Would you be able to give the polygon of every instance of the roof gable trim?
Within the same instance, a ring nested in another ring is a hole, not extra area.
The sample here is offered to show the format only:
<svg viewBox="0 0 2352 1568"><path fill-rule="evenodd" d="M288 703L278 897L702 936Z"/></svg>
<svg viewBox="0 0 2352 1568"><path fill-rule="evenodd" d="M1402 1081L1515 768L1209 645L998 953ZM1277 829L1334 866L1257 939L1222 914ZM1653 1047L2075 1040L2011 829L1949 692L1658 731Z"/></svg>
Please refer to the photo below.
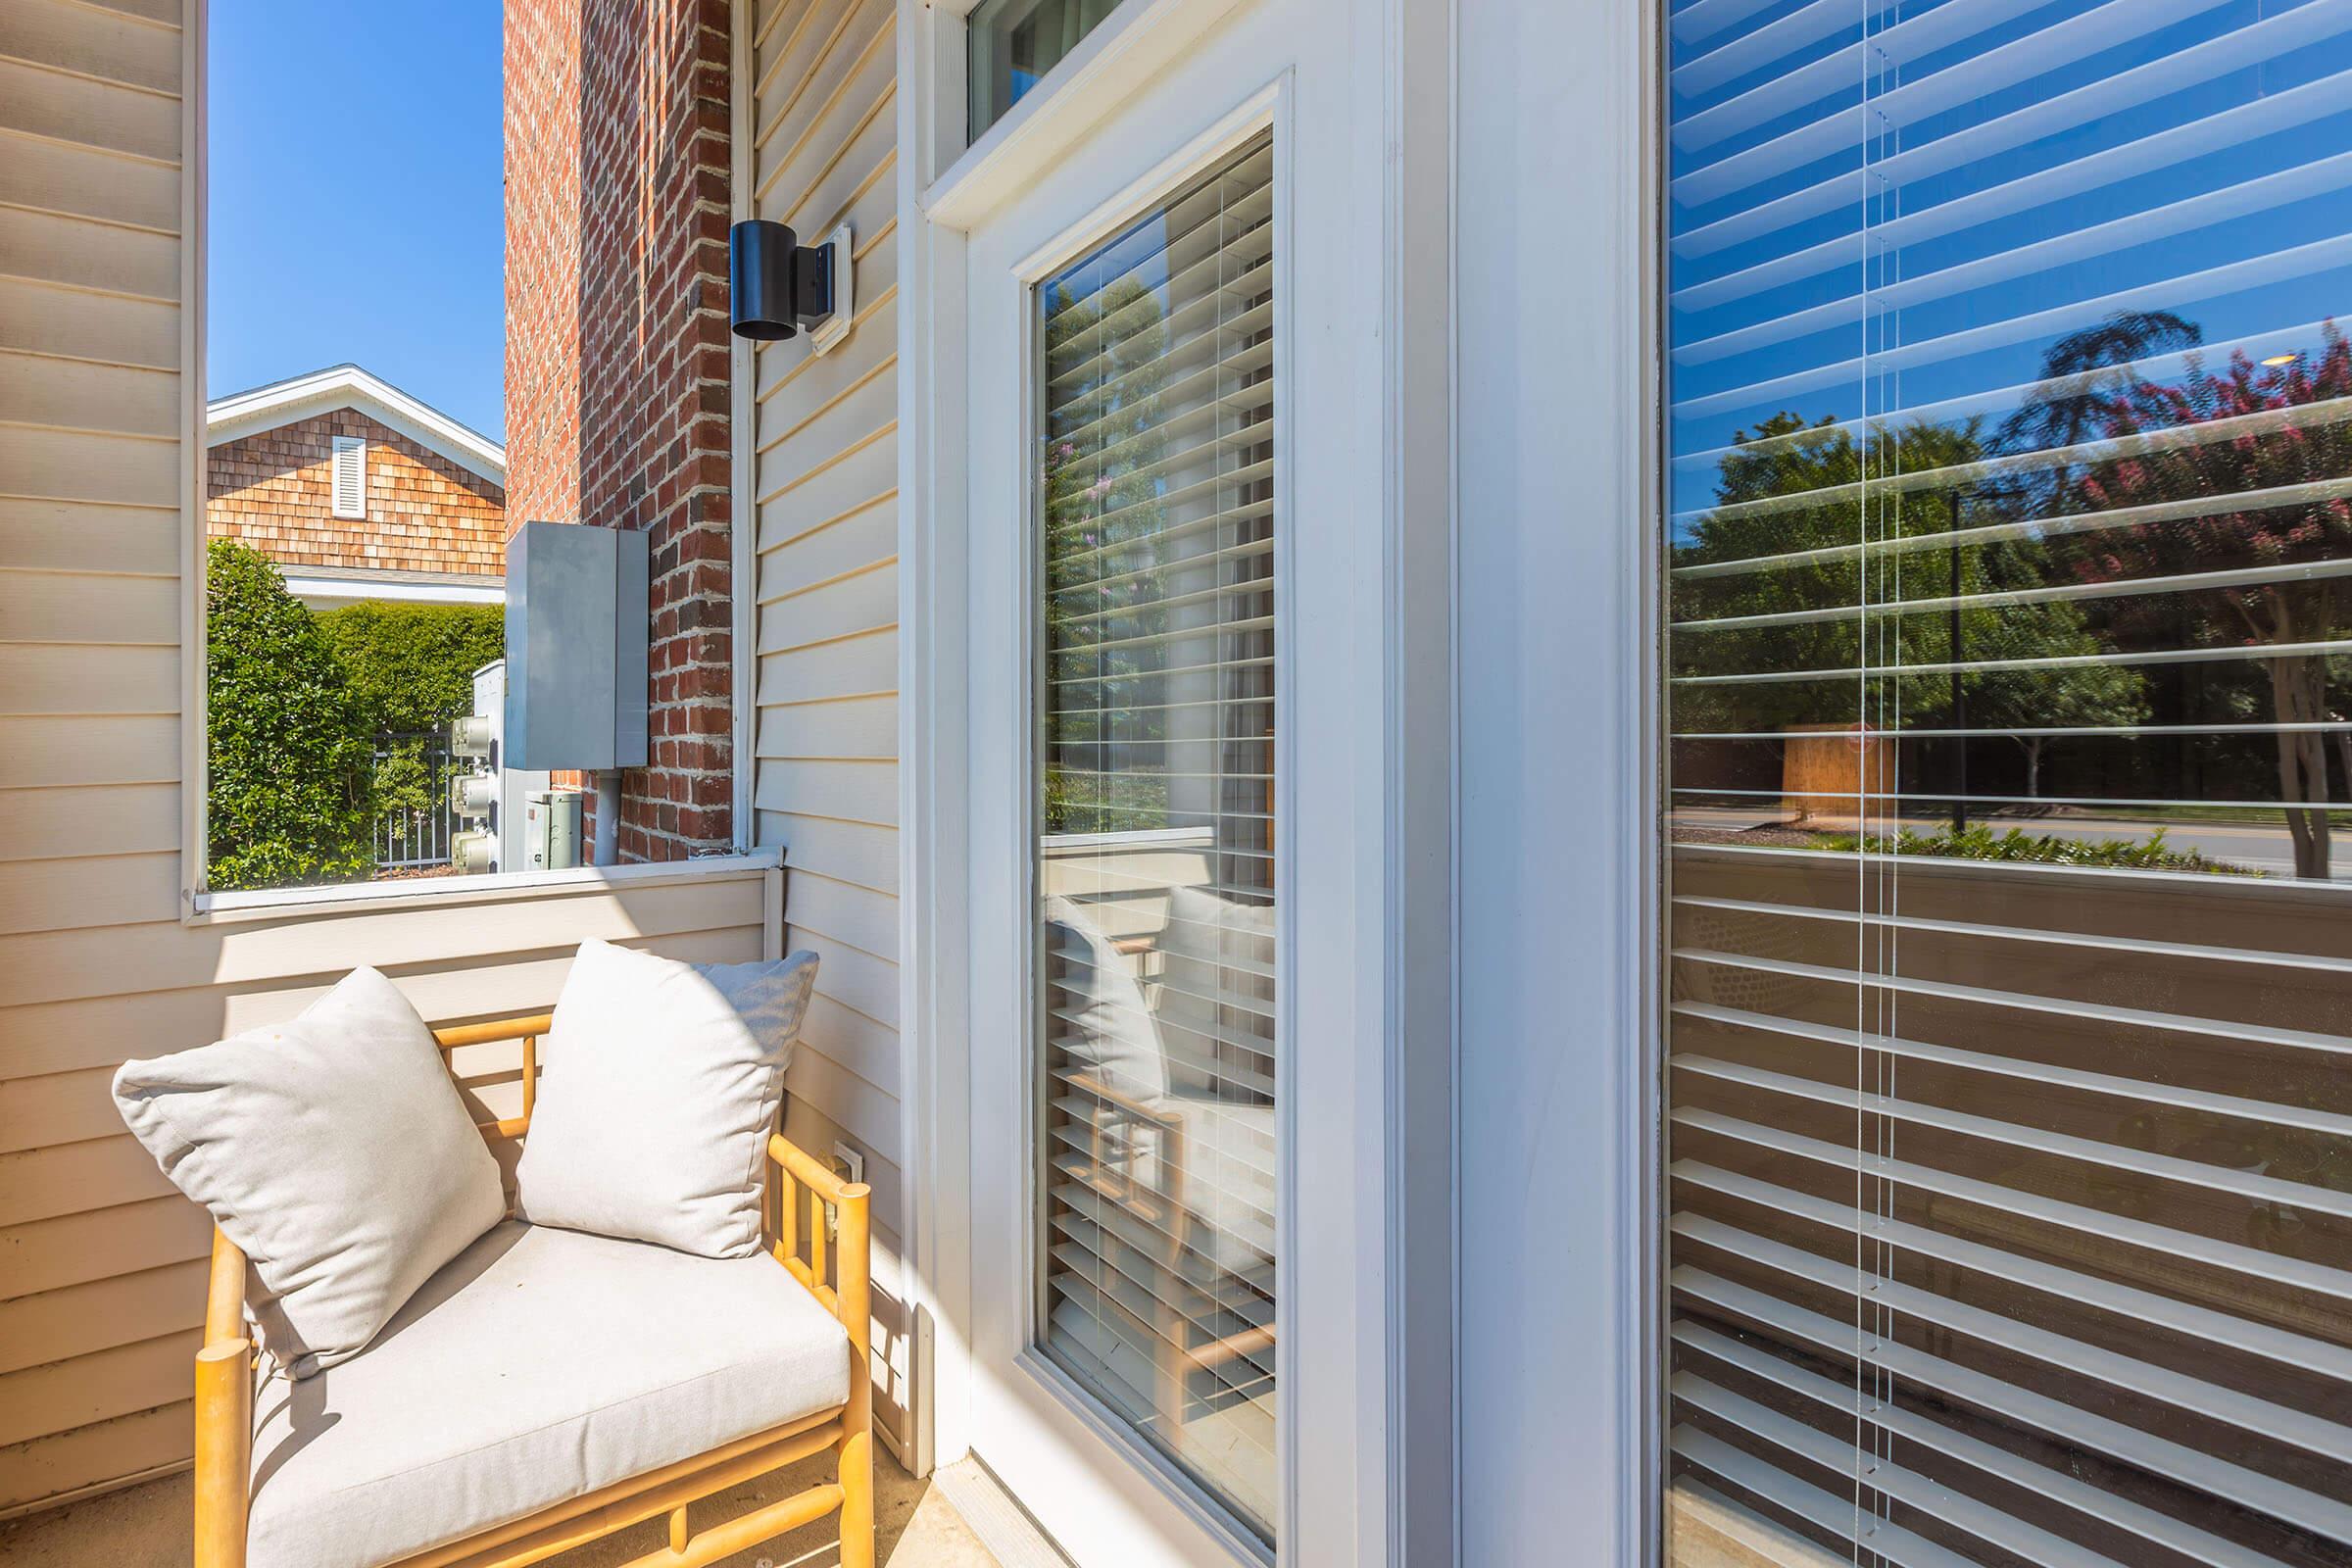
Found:
<svg viewBox="0 0 2352 1568"><path fill-rule="evenodd" d="M216 400L207 406L207 448L348 407L363 412L427 450L504 488L506 481L506 449L353 364L345 365Z"/></svg>

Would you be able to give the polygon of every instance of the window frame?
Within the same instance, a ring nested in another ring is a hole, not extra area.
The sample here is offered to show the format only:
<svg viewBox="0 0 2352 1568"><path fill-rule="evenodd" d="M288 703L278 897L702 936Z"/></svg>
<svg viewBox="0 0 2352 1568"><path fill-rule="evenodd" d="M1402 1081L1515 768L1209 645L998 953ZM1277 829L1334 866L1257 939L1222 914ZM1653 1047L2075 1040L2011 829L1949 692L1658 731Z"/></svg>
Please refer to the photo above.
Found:
<svg viewBox="0 0 2352 1568"><path fill-rule="evenodd" d="M209 0L188 0L181 26L179 380L180 500L179 645L180 829L179 923L192 926L350 912L429 908L459 902L566 896L587 887L734 876L781 865L781 848L759 846L751 805L757 717L752 689L758 601L752 530L734 529L729 620L735 670L731 760L734 794L732 853L687 859L382 882L374 881L244 891L214 891L208 887L207 540L210 450L207 444L207 290L209 228ZM731 439L730 517L741 518L751 490L747 448ZM731 137L730 201L744 189L745 137ZM748 115L744 71L729 71L732 112ZM731 0L740 20L744 0Z"/></svg>
<svg viewBox="0 0 2352 1568"><path fill-rule="evenodd" d="M1044 486L1036 481L1035 454L1043 449L1045 343L1040 293L1058 271L1094 253L1263 135L1270 158L1271 399L1268 441L1275 455L1269 485L1274 520L1269 586L1278 607L1271 631L1276 725L1273 741L1274 999L1276 1270L1297 1267L1298 986L1296 889L1298 885L1297 739L1287 716L1297 710L1296 540L1291 391L1296 166L1294 87L1287 72L1014 265L1024 347L1018 397L1021 565L1015 575L1020 741L1008 759L1023 774L1015 879L1023 912L1015 937L1024 956L1014 991L1023 1038L1017 1050L1023 1107L1019 1138L1024 1148L1021 1345L1011 1363L1212 1534L1239 1562L1273 1564L1298 1535L1296 1473L1305 1433L1281 1399L1297 1358L1284 1347L1299 1330L1292 1292L1276 1289L1276 1514L1269 1536L1212 1482L1147 1439L1098 1389L1055 1358L1047 1348L1048 1291L1044 1267L1052 1243L1039 1161L1048 1141L1044 853L1054 843L1162 842L1191 828L1049 835L1043 828L1043 788L1047 752L1045 602L1049 593Z"/></svg>
<svg viewBox="0 0 2352 1568"><path fill-rule="evenodd" d="M969 137L969 15L979 0L939 0L935 24L939 57L932 72L931 167L942 170L916 202L925 217L953 228L968 229L1005 200L1047 173L1062 155L1225 16L1249 0L1124 0L978 138Z"/></svg>

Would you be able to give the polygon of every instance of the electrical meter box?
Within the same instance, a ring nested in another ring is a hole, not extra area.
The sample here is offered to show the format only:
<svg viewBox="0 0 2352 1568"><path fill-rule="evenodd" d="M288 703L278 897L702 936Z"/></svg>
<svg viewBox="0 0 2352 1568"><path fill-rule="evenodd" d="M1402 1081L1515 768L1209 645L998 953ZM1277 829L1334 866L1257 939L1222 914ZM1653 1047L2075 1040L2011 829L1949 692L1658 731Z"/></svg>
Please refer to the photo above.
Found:
<svg viewBox="0 0 2352 1568"><path fill-rule="evenodd" d="M462 873L516 869L519 856L515 834L523 820L525 797L548 787L547 773L523 771L507 766L504 739L505 672L503 661L494 661L473 672L473 712L453 722L452 751L472 765L449 778L451 814L467 826L453 837L452 861Z"/></svg>
<svg viewBox="0 0 2352 1568"><path fill-rule="evenodd" d="M525 858L522 868L532 870L568 869L579 865L582 828L582 793L574 790L538 791L529 796L524 808L523 846Z"/></svg>
<svg viewBox="0 0 2352 1568"><path fill-rule="evenodd" d="M648 760L650 619L650 545L646 532L533 520L522 525L507 544L505 744L507 765L515 769L599 771L643 765Z"/></svg>

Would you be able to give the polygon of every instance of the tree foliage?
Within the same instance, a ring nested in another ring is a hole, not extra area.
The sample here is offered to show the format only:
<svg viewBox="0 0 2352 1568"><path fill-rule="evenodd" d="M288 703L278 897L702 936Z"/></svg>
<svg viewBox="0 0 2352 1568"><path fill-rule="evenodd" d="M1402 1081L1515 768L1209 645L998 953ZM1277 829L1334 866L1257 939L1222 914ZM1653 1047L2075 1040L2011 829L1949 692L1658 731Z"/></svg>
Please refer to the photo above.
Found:
<svg viewBox="0 0 2352 1568"><path fill-rule="evenodd" d="M1120 279L1095 295L1058 281L1047 294L1045 339L1049 373L1076 382L1052 414L1042 458L1047 671L1058 688L1050 710L1042 816L1045 832L1093 834L1161 827L1168 816L1160 696L1146 695L1166 661L1150 636L1165 628L1159 568L1169 564L1159 534L1165 524L1148 433L1164 416L1159 394L1166 381L1164 310L1156 293L1132 279ZM1141 701L1144 712L1122 712Z"/></svg>
<svg viewBox="0 0 2352 1568"><path fill-rule="evenodd" d="M2352 430L2340 412L2352 398L2352 347L2330 323L2319 354L2260 367L2240 350L2218 371L2192 361L2180 380L2162 383L2125 368L2070 399L2085 406L2079 424L2102 443L2099 459L2066 470L2052 510L2072 514L2123 514L2146 519L2084 534L2070 563L2077 580L2100 584L2202 578L2246 571L2252 579L2103 600L2102 617L2113 638L2143 637L2189 649L2278 648L2279 656L2241 662L2240 711L2277 727L2271 737L2299 876L2325 878L2330 871L2329 799L2328 729L2338 713L2328 645L2342 637L2347 605L2335 574L2317 568L2352 556L2352 504L2343 481L2352 474ZM2229 435L2180 441L2167 433L2202 427ZM2143 358L2146 345L2124 343L2111 351Z"/></svg>
<svg viewBox="0 0 2352 1568"><path fill-rule="evenodd" d="M2009 513L1979 481L1988 455L1975 420L1944 426L1921 419L1873 425L1861 442L1846 428L1783 413L1737 436L1721 466L1715 507L1694 521L1674 552L1678 730L1763 735L1808 724L1867 724L1876 729L1950 725L1963 716L1970 730L2134 721L2146 713L2142 679L2132 669L2094 662L2059 663L2099 650L2080 606L2065 601L1965 603L1956 618L1947 603L2044 583L2049 550L2029 532L1996 531ZM2041 742L2024 740L2031 793L2037 783ZM1765 670L1789 672L1786 681L1721 680ZM1954 709L1954 662L1965 714Z"/></svg>
<svg viewBox="0 0 2352 1568"><path fill-rule="evenodd" d="M328 640L266 557L230 540L214 540L207 549L208 881L223 891L364 878L371 869L368 769L371 755L361 705Z"/></svg>
<svg viewBox="0 0 2352 1568"><path fill-rule="evenodd" d="M318 614L316 619L345 671L368 724L379 733L430 730L472 710L472 672L504 656L504 608L496 605L430 605L365 602Z"/></svg>

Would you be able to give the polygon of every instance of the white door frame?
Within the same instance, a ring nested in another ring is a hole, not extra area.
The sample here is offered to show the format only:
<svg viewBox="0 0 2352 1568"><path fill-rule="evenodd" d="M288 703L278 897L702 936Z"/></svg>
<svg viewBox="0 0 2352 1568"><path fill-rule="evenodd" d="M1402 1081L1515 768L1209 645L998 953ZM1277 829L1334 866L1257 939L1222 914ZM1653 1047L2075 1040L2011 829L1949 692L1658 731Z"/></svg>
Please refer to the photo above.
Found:
<svg viewBox="0 0 2352 1568"><path fill-rule="evenodd" d="M1257 1542L1205 1492L1179 1475L1041 1352L1031 1264L1043 1245L1030 1197L1037 1150L1034 935L1026 913L1037 906L1031 813L1036 575L1025 548L1039 526L1030 454L1039 449L1031 325L1035 287L1263 129L1273 131L1275 544L1277 759L1275 885L1283 890L1276 969L1278 1151L1297 1139L1298 918L1297 745L1288 739L1298 691L1295 464L1290 459L1295 323L1292 317L1293 79L1288 70L1102 198L990 279L976 270L967 296L967 342L1006 351L977 365L967 465L972 497L995 496L1003 519L989 526L978 499L966 509L977 553L970 568L971 770L965 786L975 804L969 849L975 910L1023 910L1020 919L979 919L973 930L972 1008L975 1122L970 1187L975 1251L997 1262L974 1295L976 1448L1019 1494L1044 1494L1031 1505L1085 1562L1112 1561L1072 1537L1081 1529L1120 1547L1124 1564L1155 1561L1147 1541L1166 1543L1168 1565L1260 1557ZM1143 1486L1102 1488L1108 1507L1050 1518L1051 1500L1099 1485L1089 1443L1121 1452ZM1286 1408L1297 1335L1292 1238L1284 1234L1276 1307L1276 1381ZM1279 1421L1284 1474L1277 1489L1285 1517L1294 1509L1296 1446ZM1291 1159L1281 1160L1279 1212L1297 1213ZM1008 1290L999 1271L1004 1258L1021 1258L1019 1284ZM1019 1041L1010 1060L985 1041L1002 1033Z"/></svg>
<svg viewBox="0 0 2352 1568"><path fill-rule="evenodd" d="M1293 269L1307 252L1335 284L1314 303L1315 353L1352 355L1360 368L1318 451L1288 443L1292 471L1318 475L1317 505L1371 531L1380 548L1353 550L1321 605L1293 605L1293 636L1335 652L1358 677L1290 726L1293 747L1322 744L1311 723L1362 748L1348 798L1317 805L1335 819L1320 850L1307 832L1308 874L1344 887L1354 914L1345 929L1311 932L1285 992L1331 999L1322 1055L1291 1054L1334 1099L1291 1136L1285 1170L1316 1173L1286 1205L1284 1314L1315 1332L1284 1333L1285 1564L1429 1562L1403 1540L1452 1542L1452 1229L1450 769L1406 766L1399 752L1450 726L1449 292L1430 274L1449 272L1450 6L1279 0L1309 12L1334 51L1313 122L1297 126L1340 188L1316 191L1312 222L1294 222ZM969 433L965 226L1036 177L1019 149L1066 149L1208 30L1245 27L1278 0L1133 0L1108 43L1073 57L1026 103L1018 133L963 162L960 5L901 0L899 17L903 368L901 380L902 764L908 1282L916 1349L915 1463L925 1468L986 1445L975 1429L975 1268L969 1164L971 978L1003 921L975 923L974 836L966 784L998 737L975 737L967 720L972 667L964 447ZM1134 1503L1205 1547L1215 1540L1182 1489L1154 1476L1160 1494ZM1386 157L1410 108L1424 156L1404 165ZM1407 687L1405 670L1442 673ZM1408 310L1414 330L1388 330Z"/></svg>

